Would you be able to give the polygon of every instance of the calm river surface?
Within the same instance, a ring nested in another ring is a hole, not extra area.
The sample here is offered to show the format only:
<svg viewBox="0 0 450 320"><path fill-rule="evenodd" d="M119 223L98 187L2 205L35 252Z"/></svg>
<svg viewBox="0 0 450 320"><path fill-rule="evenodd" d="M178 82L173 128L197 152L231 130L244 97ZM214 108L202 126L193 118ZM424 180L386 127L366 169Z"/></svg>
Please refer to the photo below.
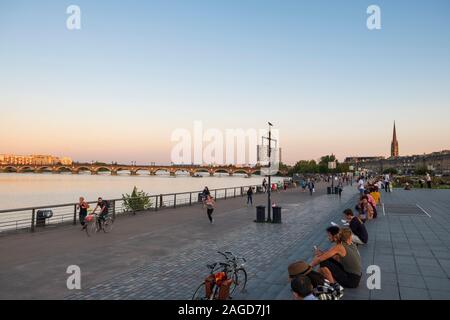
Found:
<svg viewBox="0 0 450 320"><path fill-rule="evenodd" d="M206 185L211 189L229 187L235 187L262 183L263 177L255 176L248 178L239 175L231 176L225 175L212 177L208 176L197 178L180 175L173 177L166 175L159 175L153 176L145 175L131 176L127 174L112 176L108 174L101 174L97 175L83 174L74 175L70 174L60 174L8 173L0 173L0 210L36 206L42 206L77 202L80 195L84 196L88 201L95 200L100 196L107 198L119 198L125 193L131 193L134 186L150 194L171 193L202 190ZM273 177L273 182L283 179L279 177Z"/></svg>

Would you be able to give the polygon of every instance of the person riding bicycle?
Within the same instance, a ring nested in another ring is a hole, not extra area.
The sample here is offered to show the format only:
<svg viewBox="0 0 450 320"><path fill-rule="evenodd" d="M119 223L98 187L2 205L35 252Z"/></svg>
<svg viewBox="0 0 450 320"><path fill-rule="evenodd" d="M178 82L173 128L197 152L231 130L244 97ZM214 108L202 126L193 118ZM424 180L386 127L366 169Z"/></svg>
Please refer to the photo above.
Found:
<svg viewBox="0 0 450 320"><path fill-rule="evenodd" d="M101 207L100 208L100 212L98 216L98 226L101 227L102 223L104 223L108 214L109 204L106 200L104 200L100 197L99 196L97 204L92 213L93 214L96 212L97 208Z"/></svg>

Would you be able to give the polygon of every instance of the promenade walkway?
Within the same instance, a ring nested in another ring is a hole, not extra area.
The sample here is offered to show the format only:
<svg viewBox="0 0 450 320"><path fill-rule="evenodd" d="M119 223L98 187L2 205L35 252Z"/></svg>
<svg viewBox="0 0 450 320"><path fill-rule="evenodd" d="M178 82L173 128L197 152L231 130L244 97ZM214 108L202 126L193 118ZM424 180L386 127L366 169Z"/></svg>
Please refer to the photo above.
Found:
<svg viewBox="0 0 450 320"><path fill-rule="evenodd" d="M450 190L416 190L410 191L396 190L392 193L382 193L384 206L380 207L377 219L366 223L369 235L369 244L358 247L362 258L363 272L370 265L378 265L381 270L381 290L369 290L366 285L368 274L364 273L359 288L345 290L344 300L409 300L450 299ZM286 268L289 263L298 260L310 261L312 256L312 249L315 244L321 248L329 248L330 244L327 239L323 230L333 222L342 225L342 209L337 211L328 217L328 224L315 228L313 232L292 251L288 251L276 262L279 268L260 274L260 278L250 286L248 294L241 296L247 299L291 299L290 287L286 280ZM355 202L347 206L353 209Z"/></svg>
<svg viewBox="0 0 450 320"><path fill-rule="evenodd" d="M245 197L219 201L214 225L210 225L200 206L173 209L119 218L112 234L101 234L90 239L76 227L64 227L34 234L18 234L0 238L0 298L63 299L190 299L193 292L207 272L205 265L218 259L217 250L229 250L247 259L248 291L234 298L241 299L291 299L287 275L287 264L297 260L310 260L314 244L326 249L327 243L324 229L333 221L340 224L342 210L347 207L353 208L356 200L356 189L347 186L340 201L335 195L325 195L324 185L319 185L317 192L312 197L298 189L274 194L274 201L283 207L283 224L254 224L255 209L244 205ZM364 266L375 264L380 266L382 273L382 289L368 291L363 278L359 289L345 291L345 299L421 299L442 298L449 299L450 252L449 247L450 192L442 190L418 190L409 192L401 191L382 195L385 202L385 216L380 209L378 220L368 224L370 244L360 249ZM80 266L82 275L82 290L67 290L66 285L66 267L74 264ZM265 195L256 195L255 203L265 204Z"/></svg>
<svg viewBox="0 0 450 320"><path fill-rule="evenodd" d="M0 237L0 298L62 299L73 293L66 288L66 270L69 265L78 265L81 269L83 290L79 293L79 297L94 297L147 298L189 298L194 286L201 281L206 271L205 264L219 258L215 251L229 249L247 258L251 264L253 258L260 259L270 253L269 258L292 237L299 237L313 227L314 222L319 216L309 222L309 217L300 217L300 221L305 221L298 229L300 234L291 231L293 226L286 223L279 225L254 224L255 208L246 208L245 197L218 201L215 213L215 225L210 225L205 212L199 205L139 214L135 216L118 216L113 232L109 234L99 234L89 239L80 227L64 226L32 234L24 233ZM289 221L289 215L308 201L321 198L325 193L324 186L318 185L317 192L311 197L297 189L273 194L273 200L284 207L283 214L284 222ZM149 274L142 273L142 277L147 277L148 281L135 286L122 286L114 291L108 290L104 292L90 288L120 279L128 282L126 273L138 274L140 270L147 269ZM255 195L255 204L266 204L266 195ZM183 292L177 282L185 282ZM249 265L249 269L257 270L258 266ZM173 286L177 286L179 290L169 290ZM266 234L272 234L272 238L267 237Z"/></svg>

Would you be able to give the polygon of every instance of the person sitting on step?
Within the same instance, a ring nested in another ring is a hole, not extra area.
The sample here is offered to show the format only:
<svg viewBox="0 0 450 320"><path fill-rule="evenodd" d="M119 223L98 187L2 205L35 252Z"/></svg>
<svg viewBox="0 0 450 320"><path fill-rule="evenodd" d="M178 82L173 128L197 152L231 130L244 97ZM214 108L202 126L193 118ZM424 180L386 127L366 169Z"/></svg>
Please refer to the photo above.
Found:
<svg viewBox="0 0 450 320"><path fill-rule="evenodd" d="M358 287L362 276L361 258L358 250L356 246L352 241L352 231L348 228L342 228L338 235L338 241L334 247L325 252L318 252L311 263L312 268L313 267L319 266L319 272L332 284L337 282L345 288L354 288Z"/></svg>

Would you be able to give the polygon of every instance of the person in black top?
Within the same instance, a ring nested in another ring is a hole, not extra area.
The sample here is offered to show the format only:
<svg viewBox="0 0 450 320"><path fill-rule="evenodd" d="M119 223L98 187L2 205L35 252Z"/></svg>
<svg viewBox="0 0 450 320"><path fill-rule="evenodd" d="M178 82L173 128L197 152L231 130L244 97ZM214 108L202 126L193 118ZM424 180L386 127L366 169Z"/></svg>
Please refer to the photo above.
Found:
<svg viewBox="0 0 450 320"><path fill-rule="evenodd" d="M89 208L89 204L85 201L84 197L80 197L79 199L79 203L77 206L79 210L79 219L80 223L82 226L82 230L84 230L86 228L85 219L87 215L87 209Z"/></svg>
<svg viewBox="0 0 450 320"><path fill-rule="evenodd" d="M101 222L104 222L106 217L108 214L109 205L107 201L102 199L103 198L99 197L98 200L97 204L92 213L93 215L97 209L98 208L100 208L100 212L98 218L99 225L99 229L101 229Z"/></svg>
<svg viewBox="0 0 450 320"><path fill-rule="evenodd" d="M252 207L253 203L252 201L253 191L253 187L249 187L248 191L247 192L247 206L250 203Z"/></svg>
<svg viewBox="0 0 450 320"><path fill-rule="evenodd" d="M205 207L207 198L208 198L209 195L210 197L210 192L207 186L205 186L202 192L201 197L202 195L203 208Z"/></svg>
<svg viewBox="0 0 450 320"><path fill-rule="evenodd" d="M343 211L345 218L349 224L349 226L352 232L352 242L359 245L366 244L367 244L368 240L368 233L366 228L364 224L359 217L355 217L351 209L347 209Z"/></svg>

